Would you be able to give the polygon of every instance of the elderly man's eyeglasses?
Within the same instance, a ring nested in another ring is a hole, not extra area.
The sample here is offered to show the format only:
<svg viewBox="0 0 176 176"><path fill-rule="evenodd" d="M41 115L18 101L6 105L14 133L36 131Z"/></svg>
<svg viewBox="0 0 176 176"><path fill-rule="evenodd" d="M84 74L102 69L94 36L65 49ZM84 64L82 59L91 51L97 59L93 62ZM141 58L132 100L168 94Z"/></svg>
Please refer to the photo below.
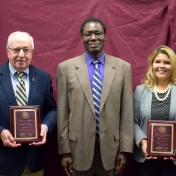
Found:
<svg viewBox="0 0 176 176"><path fill-rule="evenodd" d="M22 49L25 55L31 54L30 53L34 50L32 50L28 48L12 48L8 47L8 49L9 49L15 54L19 54L19 53Z"/></svg>
<svg viewBox="0 0 176 176"><path fill-rule="evenodd" d="M99 38L106 33L100 32L88 32L90 33L86 33L82 35L87 38L91 38L93 35L97 38Z"/></svg>

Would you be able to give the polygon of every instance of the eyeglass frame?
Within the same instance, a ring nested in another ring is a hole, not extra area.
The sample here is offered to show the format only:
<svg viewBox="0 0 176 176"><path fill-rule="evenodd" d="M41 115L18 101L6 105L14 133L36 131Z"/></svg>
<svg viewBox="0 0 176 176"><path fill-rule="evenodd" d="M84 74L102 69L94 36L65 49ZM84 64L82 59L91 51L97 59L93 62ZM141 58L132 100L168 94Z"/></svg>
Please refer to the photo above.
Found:
<svg viewBox="0 0 176 176"><path fill-rule="evenodd" d="M33 49L26 48L14 48L6 47L9 49L15 54L19 54L22 49L24 51L22 52L26 55L27 55L33 52ZM23 49L29 49L26 54L26 51ZM17 52L14 50L17 49L15 50L19 49L19 51Z"/></svg>
<svg viewBox="0 0 176 176"><path fill-rule="evenodd" d="M82 36L83 36L90 39L92 36L93 34L96 38L100 38L103 34L106 34L104 32L96 31L94 32L87 32L86 34L82 34Z"/></svg>

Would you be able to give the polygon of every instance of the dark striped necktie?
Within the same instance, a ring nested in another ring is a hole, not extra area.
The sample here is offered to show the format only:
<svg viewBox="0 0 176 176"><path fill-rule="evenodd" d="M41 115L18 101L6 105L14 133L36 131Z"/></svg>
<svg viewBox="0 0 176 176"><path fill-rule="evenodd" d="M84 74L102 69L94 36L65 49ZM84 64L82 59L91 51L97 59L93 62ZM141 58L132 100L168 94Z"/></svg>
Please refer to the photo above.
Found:
<svg viewBox="0 0 176 176"><path fill-rule="evenodd" d="M18 77L16 85L16 95L15 93L17 103L19 106L23 106L27 105L27 104L26 89L24 80L23 79L24 72L17 72L18 76Z"/></svg>
<svg viewBox="0 0 176 176"><path fill-rule="evenodd" d="M96 126L96 135L99 136L99 122L100 106L101 97L102 89L102 79L98 65L99 61L98 60L94 60L96 61L93 61L93 63L95 67L95 71L93 75L92 87L93 95L94 106L95 110Z"/></svg>

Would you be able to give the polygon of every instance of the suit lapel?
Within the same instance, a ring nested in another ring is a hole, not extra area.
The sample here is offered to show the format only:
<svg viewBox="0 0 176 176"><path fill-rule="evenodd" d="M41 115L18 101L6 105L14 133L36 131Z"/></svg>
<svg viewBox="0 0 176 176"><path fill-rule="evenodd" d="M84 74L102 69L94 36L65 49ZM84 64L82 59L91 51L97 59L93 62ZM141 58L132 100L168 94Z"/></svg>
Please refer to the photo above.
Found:
<svg viewBox="0 0 176 176"><path fill-rule="evenodd" d="M2 70L0 74L0 81L4 90L4 92L6 95L11 105L17 105L17 104L13 88L11 80L8 62L6 64L2 66Z"/></svg>
<svg viewBox="0 0 176 176"><path fill-rule="evenodd" d="M100 109L100 113L105 103L111 87L115 74L115 70L114 68L115 66L112 62L111 64L111 59L108 59L108 55L105 54L105 61L104 76L104 80L101 99Z"/></svg>
<svg viewBox="0 0 176 176"><path fill-rule="evenodd" d="M82 88L84 94L93 112L94 113L95 113L94 109L94 105L93 100L91 88L89 79L87 66L85 56L85 54L84 54L82 55L81 55L76 65L76 74Z"/></svg>
<svg viewBox="0 0 176 176"><path fill-rule="evenodd" d="M146 115L150 120L151 118L151 112L152 98L152 92L150 90L146 89L144 90L147 91L147 95L145 96L148 98L143 97L146 99L141 99L141 103L143 103L144 104L145 102L145 110L144 108L145 114L148 114Z"/></svg>
<svg viewBox="0 0 176 176"><path fill-rule="evenodd" d="M37 73L34 67L33 66L29 66L29 94L28 98L29 96L28 101L28 105L31 105L35 95L37 87L38 82L38 78Z"/></svg>

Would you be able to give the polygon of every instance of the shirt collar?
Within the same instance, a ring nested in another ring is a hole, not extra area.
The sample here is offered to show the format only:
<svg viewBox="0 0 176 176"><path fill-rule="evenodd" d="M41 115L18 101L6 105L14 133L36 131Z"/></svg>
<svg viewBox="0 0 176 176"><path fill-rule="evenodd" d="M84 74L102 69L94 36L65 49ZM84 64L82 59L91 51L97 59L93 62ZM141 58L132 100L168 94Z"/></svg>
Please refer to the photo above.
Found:
<svg viewBox="0 0 176 176"><path fill-rule="evenodd" d="M94 58L87 53L89 52L86 52L85 55L86 55L86 59L88 66L91 64L92 64L92 62L96 59ZM103 66L105 62L105 56L104 51L98 59Z"/></svg>

